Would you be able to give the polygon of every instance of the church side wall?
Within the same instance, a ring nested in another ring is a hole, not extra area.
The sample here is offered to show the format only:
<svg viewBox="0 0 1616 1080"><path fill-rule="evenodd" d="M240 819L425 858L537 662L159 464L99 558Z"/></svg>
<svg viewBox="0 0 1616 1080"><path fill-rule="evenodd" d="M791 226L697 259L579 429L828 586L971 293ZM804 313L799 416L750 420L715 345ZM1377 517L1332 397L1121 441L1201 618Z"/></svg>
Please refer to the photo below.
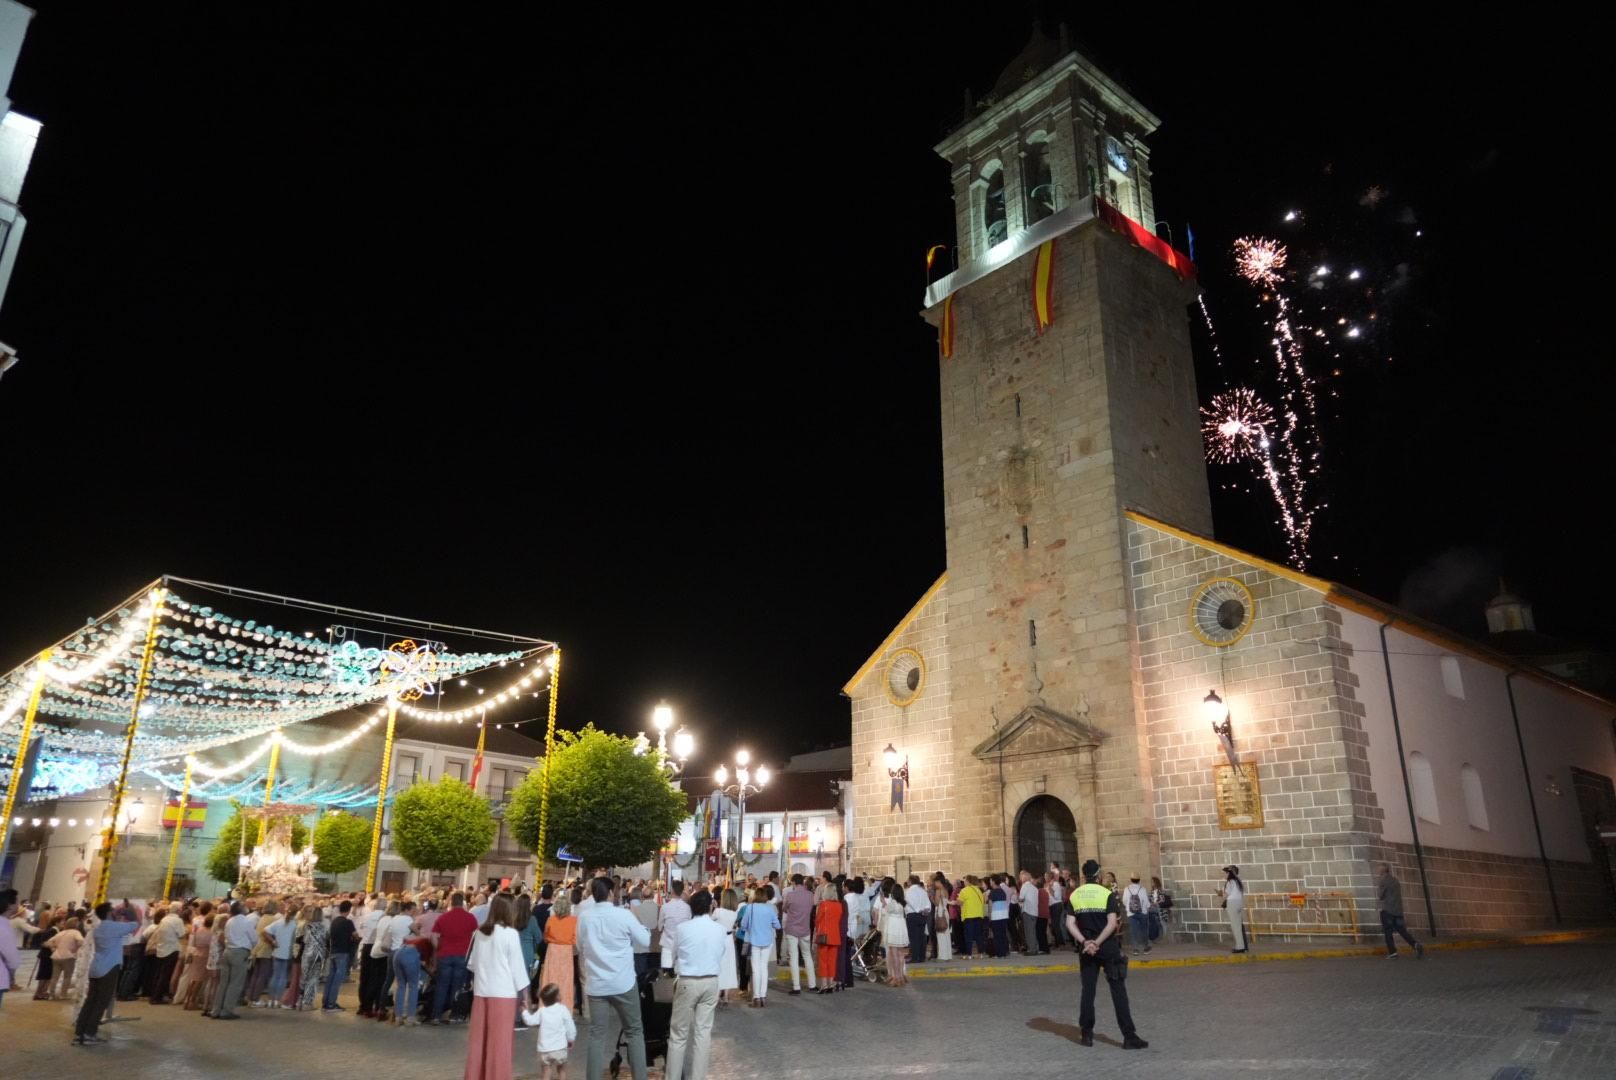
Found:
<svg viewBox="0 0 1616 1080"><path fill-rule="evenodd" d="M1379 833L1379 808L1374 802L1356 684L1340 648L1341 616L1317 590L1132 520L1128 532L1134 608L1164 884L1175 895L1176 932L1201 940L1227 939L1227 925L1214 893L1223 881L1222 865L1236 863L1253 894L1331 893L1356 906L1358 924L1375 921L1369 865ZM1261 829L1223 830L1219 824L1213 778L1226 757L1201 712L1202 697L1215 687L1229 706L1238 757L1258 763L1265 819ZM1197 586L1214 577L1234 577L1248 587L1258 605L1251 629L1240 641L1223 649L1206 645L1189 628L1188 607ZM1247 916L1253 923L1294 919L1286 899L1265 900Z"/></svg>
<svg viewBox="0 0 1616 1080"><path fill-rule="evenodd" d="M853 812L848 869L854 873L894 874L898 859L909 858L915 873L951 868L955 839L955 753L948 708L951 673L947 634L950 581L937 590L928 604L870 670L852 693ZM920 696L906 708L893 704L886 692L887 663L894 651L910 647L922 655L928 668ZM890 810L890 783L882 753L888 744L908 756L911 779L903 811Z"/></svg>
<svg viewBox="0 0 1616 1080"><path fill-rule="evenodd" d="M1599 701L1519 675L1512 684L1530 771L1531 798L1502 668L1393 627L1385 634L1406 761L1418 752L1429 767L1434 807L1416 799L1419 832L1439 932L1555 925L1547 886L1550 871L1564 920L1584 923L1611 918L1611 897L1584 831L1571 772L1572 766L1616 778L1616 750L1611 737L1611 709ZM1345 610L1343 640L1351 651L1351 666L1362 680L1373 787L1386 813L1383 834L1387 859L1399 867L1410 925L1428 927L1394 725L1377 621L1368 615ZM1473 819L1462 776L1470 768L1479 781L1482 814ZM1533 824L1533 799L1550 868L1546 873Z"/></svg>

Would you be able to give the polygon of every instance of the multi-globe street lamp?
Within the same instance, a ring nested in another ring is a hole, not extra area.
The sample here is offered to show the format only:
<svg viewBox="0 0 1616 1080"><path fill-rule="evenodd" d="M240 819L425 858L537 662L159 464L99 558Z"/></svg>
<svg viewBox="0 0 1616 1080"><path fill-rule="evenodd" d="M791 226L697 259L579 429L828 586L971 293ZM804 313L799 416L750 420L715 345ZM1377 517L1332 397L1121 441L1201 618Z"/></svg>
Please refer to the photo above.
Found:
<svg viewBox="0 0 1616 1080"><path fill-rule="evenodd" d="M653 711L652 720L658 732L657 752L659 765L675 776L682 771L685 763L694 751L695 743L694 736L682 725L673 736L672 754L670 756L667 735L668 729L674 724L675 716L673 708L664 702L659 704ZM650 743L642 730L636 737L636 753L643 755L649 751Z"/></svg>
<svg viewBox="0 0 1616 1080"><path fill-rule="evenodd" d="M714 779L719 791L727 795L733 795L738 802L739 816L733 842L734 852L737 858L741 855L741 833L744 829L746 800L749 795L760 793L769 781L770 771L767 766L759 765L755 771L750 768L751 754L743 748L735 752L734 784L729 783L730 771L722 764L715 770Z"/></svg>

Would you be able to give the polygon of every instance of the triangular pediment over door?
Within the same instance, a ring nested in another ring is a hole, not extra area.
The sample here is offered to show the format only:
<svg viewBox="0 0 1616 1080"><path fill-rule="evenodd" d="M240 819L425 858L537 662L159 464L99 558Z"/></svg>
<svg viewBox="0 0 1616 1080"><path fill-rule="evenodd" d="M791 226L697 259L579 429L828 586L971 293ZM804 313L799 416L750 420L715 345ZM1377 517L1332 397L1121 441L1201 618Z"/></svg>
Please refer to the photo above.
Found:
<svg viewBox="0 0 1616 1080"><path fill-rule="evenodd" d="M989 760L1056 754L1097 748L1103 739L1104 735L1085 720L1069 716L1040 703L1026 707L995 733L974 748L973 753L978 759Z"/></svg>

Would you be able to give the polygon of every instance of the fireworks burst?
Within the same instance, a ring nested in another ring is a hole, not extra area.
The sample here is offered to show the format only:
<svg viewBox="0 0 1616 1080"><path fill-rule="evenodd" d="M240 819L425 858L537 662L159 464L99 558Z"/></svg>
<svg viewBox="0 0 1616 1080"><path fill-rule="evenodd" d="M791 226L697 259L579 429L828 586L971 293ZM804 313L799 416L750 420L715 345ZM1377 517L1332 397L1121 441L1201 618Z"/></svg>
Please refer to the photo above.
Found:
<svg viewBox="0 0 1616 1080"><path fill-rule="evenodd" d="M1288 260L1288 252L1283 244L1269 239L1247 237L1236 240L1234 246L1236 270L1241 276L1256 285L1270 287L1278 286L1282 280L1281 274Z"/></svg>
<svg viewBox="0 0 1616 1080"><path fill-rule="evenodd" d="M1271 446L1266 430L1274 421L1274 411L1249 388L1238 388L1215 395L1210 405L1201 410L1204 419L1203 427L1208 459L1215 463L1228 464L1249 460L1266 460Z"/></svg>

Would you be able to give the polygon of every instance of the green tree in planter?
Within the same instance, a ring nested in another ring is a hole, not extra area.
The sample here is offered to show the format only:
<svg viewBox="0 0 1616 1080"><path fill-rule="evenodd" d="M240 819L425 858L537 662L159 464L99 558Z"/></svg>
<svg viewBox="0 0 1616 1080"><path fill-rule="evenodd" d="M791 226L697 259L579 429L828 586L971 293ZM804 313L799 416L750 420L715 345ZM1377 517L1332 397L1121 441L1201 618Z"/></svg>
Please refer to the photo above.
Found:
<svg viewBox="0 0 1616 1080"><path fill-rule="evenodd" d="M249 843L242 847L243 812L240 803L232 799L231 804L236 810L221 831L213 847L206 857L205 864L208 874L216 880L232 885L238 881L240 870L239 855L244 852L250 854L258 836L258 819L246 820ZM302 851L309 844L309 830L301 819L293 819L292 845L293 851Z"/></svg>
<svg viewBox="0 0 1616 1080"><path fill-rule="evenodd" d="M665 844L688 814L684 793L674 788L653 754L635 754L635 740L602 732L589 725L578 733L560 732L550 764L549 820L544 858L553 859L562 843L588 866L632 866L646 861ZM529 851L536 847L543 780L543 768L531 771L514 792L506 813L514 835Z"/></svg>
<svg viewBox="0 0 1616 1080"><path fill-rule="evenodd" d="M394 849L411 867L438 871L458 869L478 860L490 849L498 828L487 801L460 780L446 776L434 783L417 782L395 795L391 821L391 836Z"/></svg>
<svg viewBox="0 0 1616 1080"><path fill-rule="evenodd" d="M313 848L318 858L317 869L323 874L328 873L334 876L353 870L365 864L369 857L373 824L371 820L345 813L329 813L321 817L314 831Z"/></svg>

